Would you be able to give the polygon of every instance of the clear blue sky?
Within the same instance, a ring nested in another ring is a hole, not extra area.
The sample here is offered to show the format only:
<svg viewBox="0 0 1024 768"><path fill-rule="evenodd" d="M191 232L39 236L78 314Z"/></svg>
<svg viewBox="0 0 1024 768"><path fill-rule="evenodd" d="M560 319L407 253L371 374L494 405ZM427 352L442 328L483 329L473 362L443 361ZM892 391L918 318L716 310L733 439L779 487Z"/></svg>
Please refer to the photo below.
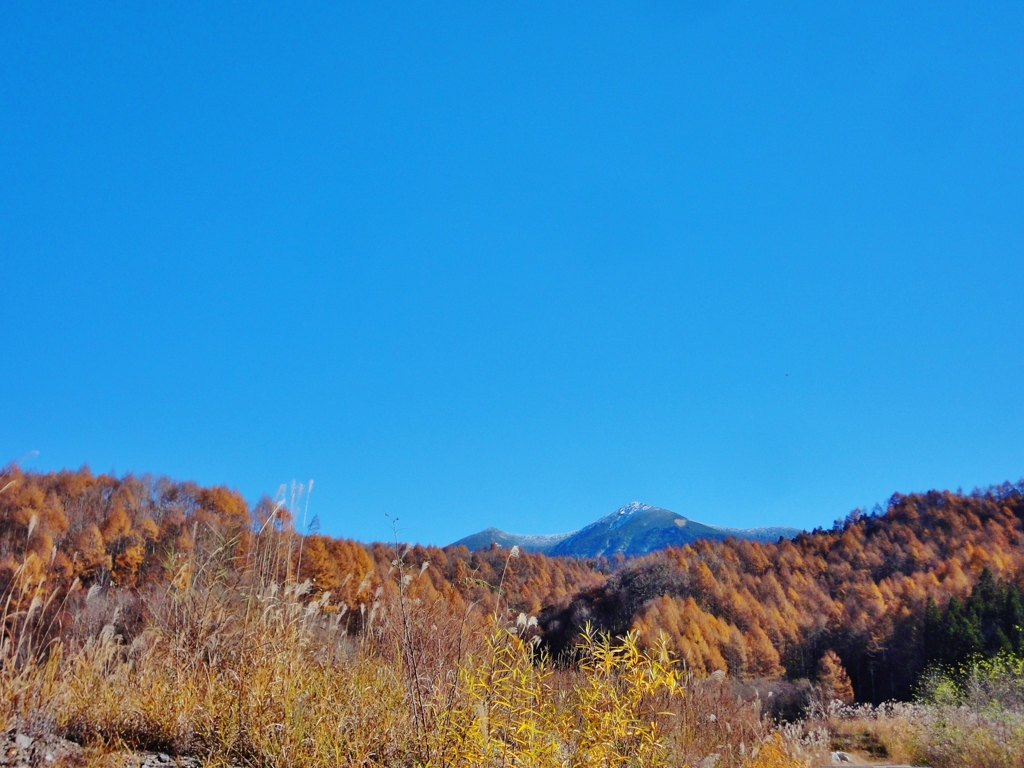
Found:
<svg viewBox="0 0 1024 768"><path fill-rule="evenodd" d="M4 2L0 14L0 464L37 449L25 467L150 472L239 488L251 501L292 479L316 479L311 505L325 532L368 540L389 537L385 513L399 516L404 538L442 544L491 524L521 533L571 530L634 499L656 504L707 523L814 527L900 492L985 485L1024 476L1024 6L1019 2L658 2L629 3L228 4Z"/></svg>

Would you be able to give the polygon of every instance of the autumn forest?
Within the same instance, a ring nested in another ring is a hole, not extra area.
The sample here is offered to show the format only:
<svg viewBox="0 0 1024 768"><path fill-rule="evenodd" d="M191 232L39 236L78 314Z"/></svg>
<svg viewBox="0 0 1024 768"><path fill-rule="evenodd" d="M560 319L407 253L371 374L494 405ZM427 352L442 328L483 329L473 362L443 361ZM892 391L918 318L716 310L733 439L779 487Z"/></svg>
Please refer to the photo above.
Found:
<svg viewBox="0 0 1024 768"><path fill-rule="evenodd" d="M509 611L536 618L537 645L560 663L571 664L574 646L585 628L614 637L634 631L645 648L664 640L672 657L699 678L720 671L736 679L820 679L824 666L838 666L857 700L869 702L911 698L922 672L933 662L953 664L972 656L1021 651L1024 487L1011 483L968 494L941 492L893 496L885 509L852 513L834 525L771 544L729 540L668 549L641 558L581 560L499 550L480 551L388 543L365 544L297 530L294 512L267 497L251 508L238 492L160 477L95 475L89 469L35 474L10 465L0 481L0 585L7 594L16 574L60 591L61 599L52 601L52 632L59 634L97 589L133 594L135 609L121 612L118 630L129 637L143 627L146 600L188 581L217 552L219 567L241 572L254 561L258 533L272 532L278 542L273 559L259 561L285 583L306 583L305 600L316 601L355 634L371 631L379 607L398 594L441 620L460 623L464 631L480 626L502 601Z"/></svg>

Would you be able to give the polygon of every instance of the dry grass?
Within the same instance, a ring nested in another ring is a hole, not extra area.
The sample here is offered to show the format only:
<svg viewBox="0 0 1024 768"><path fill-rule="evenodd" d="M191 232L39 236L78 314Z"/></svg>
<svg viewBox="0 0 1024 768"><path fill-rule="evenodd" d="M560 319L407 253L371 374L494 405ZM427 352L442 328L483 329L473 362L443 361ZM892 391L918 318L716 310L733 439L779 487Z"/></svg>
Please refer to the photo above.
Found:
<svg viewBox="0 0 1024 768"><path fill-rule="evenodd" d="M727 680L692 680L671 662L665 649L643 653L632 636L617 644L593 635L583 639L576 668L559 669L536 654L534 625L525 615L511 621L500 607L491 616L455 615L443 600L429 605L411 598L407 589L420 574L408 572L397 555L391 579L378 589L358 631L352 633L341 612L331 610L327 595L309 595L309 585L293 583L273 531L264 531L240 563L233 542L216 542L187 563L175 563L168 590L144 596L88 590L49 591L25 569L16 574L5 597L0 665L0 717L3 725L60 734L85 744L97 761L113 749L150 749L197 756L210 765L275 766L552 766L582 768L697 766L780 768L809 764L822 756L820 739L773 728L762 716L758 701L737 699Z"/></svg>
<svg viewBox="0 0 1024 768"><path fill-rule="evenodd" d="M935 672L924 682L919 700L913 703L891 703L876 707L867 706L843 707L837 703L819 710L818 717L830 733L834 747L857 754L866 759L876 759L930 766L934 768L1024 768L1024 662L1010 657L1000 657L992 660L972 662L960 669Z"/></svg>

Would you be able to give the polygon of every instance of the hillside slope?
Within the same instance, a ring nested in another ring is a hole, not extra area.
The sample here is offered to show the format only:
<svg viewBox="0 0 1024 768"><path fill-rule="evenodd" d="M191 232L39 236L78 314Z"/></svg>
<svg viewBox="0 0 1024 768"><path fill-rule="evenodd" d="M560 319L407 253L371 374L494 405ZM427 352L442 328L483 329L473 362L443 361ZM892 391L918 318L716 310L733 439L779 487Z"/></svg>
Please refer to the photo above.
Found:
<svg viewBox="0 0 1024 768"><path fill-rule="evenodd" d="M948 606L947 624L978 629L952 632L959 647L946 651L964 659L972 648L1024 651L1024 634L1019 590L1024 586L1024 484L1008 484L969 495L936 492L892 497L886 509L870 515L856 511L829 530L821 529L776 543L701 540L682 547L671 547L632 561L599 586L585 589L565 605L549 608L540 618L549 650L556 655L569 651L585 625L617 635L633 629L649 642L666 635L674 652L700 675L719 669L741 676L814 677L819 659L830 649L837 651L851 676L858 698L877 701L907 697L928 659L944 657L934 647L943 641L941 630L929 630L925 613L936 627L942 606ZM972 597L965 614L964 601L980 583L982 591Z"/></svg>

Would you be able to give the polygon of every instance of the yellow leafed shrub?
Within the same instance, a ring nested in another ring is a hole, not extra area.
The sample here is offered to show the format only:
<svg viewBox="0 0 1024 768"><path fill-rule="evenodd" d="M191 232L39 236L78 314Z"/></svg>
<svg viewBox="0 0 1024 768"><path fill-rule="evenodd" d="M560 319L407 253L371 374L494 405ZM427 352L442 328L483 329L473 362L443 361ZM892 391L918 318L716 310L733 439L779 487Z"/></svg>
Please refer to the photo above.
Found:
<svg viewBox="0 0 1024 768"><path fill-rule="evenodd" d="M530 645L510 630L494 628L481 659L470 659L460 674L459 703L442 717L432 756L434 764L445 766L537 766L571 766L582 768L666 765L664 749L659 739L659 722L673 715L662 708L673 699L682 699L683 691L678 671L673 667L664 648L649 654L639 651L636 635L630 634L619 644L587 632L579 648L581 673L566 687L556 685L550 666L536 663Z"/></svg>

